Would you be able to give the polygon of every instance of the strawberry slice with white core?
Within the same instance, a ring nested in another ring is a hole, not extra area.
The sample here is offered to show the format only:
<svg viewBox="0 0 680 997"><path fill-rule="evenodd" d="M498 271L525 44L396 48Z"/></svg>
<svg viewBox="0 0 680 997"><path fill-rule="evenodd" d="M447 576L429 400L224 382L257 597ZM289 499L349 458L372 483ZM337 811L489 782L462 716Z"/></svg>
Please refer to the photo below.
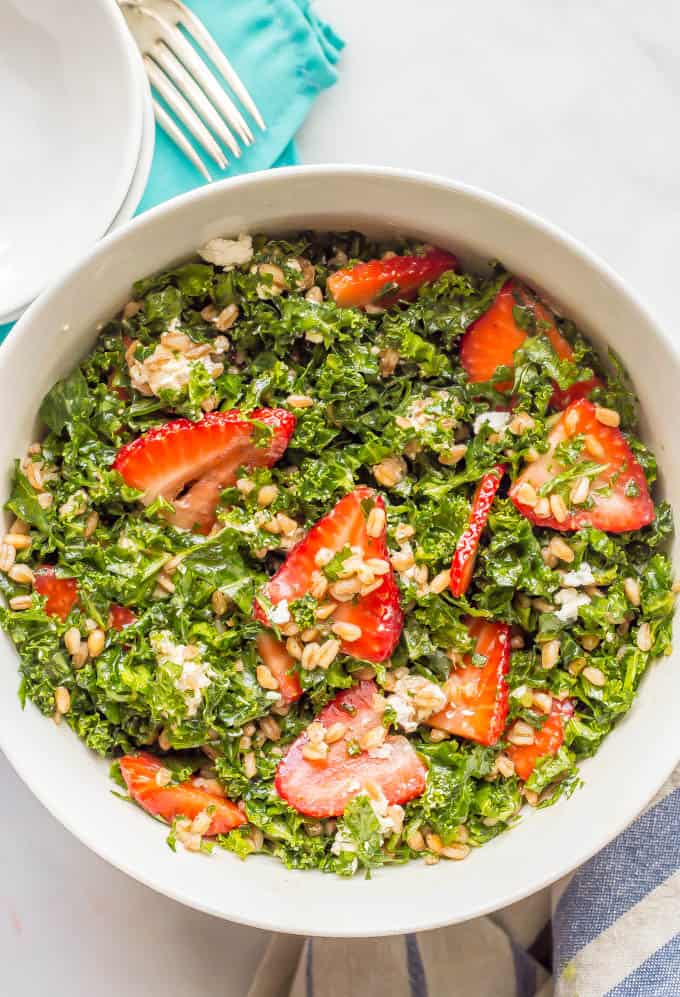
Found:
<svg viewBox="0 0 680 997"><path fill-rule="evenodd" d="M462 596L467 590L472 580L477 553L481 536L486 525L491 508L505 471L504 465L499 465L491 471L483 475L479 482L473 498L469 523L457 542L452 561L450 575L450 585L452 594L456 597Z"/></svg>
<svg viewBox="0 0 680 997"><path fill-rule="evenodd" d="M267 666L278 683L278 690L284 703L292 703L301 697L302 693L299 677L295 670L295 660L288 652L283 642L270 632L266 631L258 635L257 642L257 649L262 659Z"/></svg>
<svg viewBox="0 0 680 997"><path fill-rule="evenodd" d="M313 586L313 575L319 575L317 557L322 550L330 557L350 547L360 551L364 563L376 559L384 563L384 570L374 591L339 604L332 617L331 623L348 623L360 628L362 634L358 639L342 641L342 652L364 660L381 662L390 656L399 640L403 624L403 615L399 602L399 592L389 560L386 542L385 506L383 498L368 487L361 486L342 498L330 512L319 520L290 552L282 566L266 585L264 594L273 607L285 602L284 608L307 594ZM276 611L269 621L259 602L255 608L255 615L264 623L277 622ZM369 536L368 525L369 517L375 509L381 522L379 530L372 528Z"/></svg>
<svg viewBox="0 0 680 997"><path fill-rule="evenodd" d="M177 817L181 816L192 820L205 811L212 818L209 827L203 833L208 836L223 834L246 823L246 817L234 803L223 797L197 786L192 778L178 785L164 785L161 776L168 776L162 761L153 755L143 752L136 755L125 756L120 761L120 769L131 797L146 811L170 823Z"/></svg>
<svg viewBox="0 0 680 997"><path fill-rule="evenodd" d="M524 782L530 777L538 761L544 757L556 755L564 740L564 729L569 719L574 714L574 707L571 700L560 700L553 698L551 711L540 730L535 732L534 741L531 745L508 745L507 753L514 764L516 773Z"/></svg>
<svg viewBox="0 0 680 997"><path fill-rule="evenodd" d="M448 700L447 706L428 720L427 725L485 745L494 745L501 737L507 716L509 691L505 677L510 666L510 630L506 624L486 621L482 619L468 619L467 624L470 634L476 642L473 654L465 657L463 665L452 672L444 687ZM473 663L473 656L483 656L481 667Z"/></svg>
<svg viewBox="0 0 680 997"><path fill-rule="evenodd" d="M558 330L554 317L547 307L541 303L523 286L510 278L501 288L489 309L468 328L461 342L460 353L461 362L471 382L482 382L490 380L500 366L514 368L514 355L530 334L517 323L515 308L521 308L532 313L536 321L536 332L547 336L559 360L572 360L573 352L571 346ZM578 382L563 390L556 385L550 402L554 408L564 408L571 401L585 396L602 382L597 378L593 378L588 381ZM496 386L501 390L510 390L513 382L504 382Z"/></svg>
<svg viewBox="0 0 680 997"><path fill-rule="evenodd" d="M319 739L313 742L307 731L295 740L278 766L275 783L277 793L300 813L317 818L341 816L348 803L368 786L379 787L389 804L402 804L422 794L425 789L427 770L408 740L402 735L384 735L382 720L384 704L373 681L362 681L356 686L339 694L334 701L324 708L313 725ZM369 732L374 732L383 742L374 747L363 749L361 745ZM323 746L321 750L309 751L313 743ZM305 757L310 754L324 755L318 758Z"/></svg>
<svg viewBox="0 0 680 997"><path fill-rule="evenodd" d="M561 531L573 531L589 525L606 532L617 533L637 530L654 521L654 509L644 472L619 429L614 424L619 419L613 410L601 409L585 398L570 404L553 427L548 438L549 450L536 461L526 466L510 489L509 496L522 514L535 524ZM559 462L555 456L556 446L578 437L582 439L581 457L588 474L580 479L576 477L559 493L550 490L550 483L559 475L570 469Z"/></svg>
<svg viewBox="0 0 680 997"><path fill-rule="evenodd" d="M327 287L335 303L342 307L364 307L368 305L375 305L386 308L401 300L408 300L414 297L419 287L437 280L445 271L457 269L458 262L455 256L446 251L434 248L420 255L395 256L367 261L337 271L328 278Z"/></svg>
<svg viewBox="0 0 680 997"><path fill-rule="evenodd" d="M174 504L174 513L167 518L175 526L207 532L213 524L220 491L234 483L239 468L271 466L283 455L295 428L295 417L284 409L258 409L245 416L237 410L210 413L197 423L183 418L154 428L120 449L113 465L127 483L143 492L141 500L147 506L161 496ZM263 426L270 432L257 440Z"/></svg>

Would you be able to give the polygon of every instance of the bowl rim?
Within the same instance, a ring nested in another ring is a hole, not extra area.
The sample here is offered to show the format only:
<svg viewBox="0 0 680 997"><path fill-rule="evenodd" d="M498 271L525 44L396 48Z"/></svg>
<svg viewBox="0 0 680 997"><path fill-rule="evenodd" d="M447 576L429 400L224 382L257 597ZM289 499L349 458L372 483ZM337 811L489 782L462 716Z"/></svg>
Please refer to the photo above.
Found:
<svg viewBox="0 0 680 997"><path fill-rule="evenodd" d="M528 224L566 247L592 269L635 309L658 337L662 346L680 365L680 348L639 295L602 259L569 234L526 208L475 186L426 172L374 165L323 164L280 168L227 179L185 193L151 209L107 235L46 289L30 306L11 331L0 349L0 368L10 364L25 326L78 271L106 256L125 240L129 231L153 227L157 219L193 202L219 197L222 192L265 182L285 185L290 178L313 176L336 180L344 177L372 179L391 178L464 195L501 211ZM476 918L511 905L551 885L584 863L621 833L654 797L680 760L680 743L672 760L654 770L644 792L628 798L621 816L614 824L608 823L584 843L576 843L567 860L556 857L554 869L542 876L503 894L499 901L471 903L464 915L428 917L426 904L421 908L411 907L404 927L356 931L349 924L346 930L327 930L321 925L311 930L303 915L292 905L283 913L253 916L223 911L210 902L188 897L169 880L138 871L105 842L94 840L88 832L79 830L77 820L44 800L31 766L17 754L0 729L0 748L21 779L52 815L81 842L116 868L159 893L202 912L248 926L271 931L320 937L376 937L438 928Z"/></svg>

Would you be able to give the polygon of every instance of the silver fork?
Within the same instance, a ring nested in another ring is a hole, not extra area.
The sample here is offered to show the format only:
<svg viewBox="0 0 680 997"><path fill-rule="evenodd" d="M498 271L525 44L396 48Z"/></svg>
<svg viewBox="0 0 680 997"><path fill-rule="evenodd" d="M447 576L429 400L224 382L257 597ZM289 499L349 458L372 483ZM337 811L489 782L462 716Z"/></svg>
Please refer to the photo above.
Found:
<svg viewBox="0 0 680 997"><path fill-rule="evenodd" d="M265 123L254 101L233 67L198 17L179 0L119 0L119 4L142 55L145 69L153 90L164 100L199 145L221 169L225 169L229 161L218 139L238 158L242 155L239 141L245 146L251 146L255 139L245 118L222 84L202 59L181 29L191 36L217 68L235 96L261 129L266 130ZM208 181L212 178L202 159L164 106L154 97L152 101L157 122Z"/></svg>

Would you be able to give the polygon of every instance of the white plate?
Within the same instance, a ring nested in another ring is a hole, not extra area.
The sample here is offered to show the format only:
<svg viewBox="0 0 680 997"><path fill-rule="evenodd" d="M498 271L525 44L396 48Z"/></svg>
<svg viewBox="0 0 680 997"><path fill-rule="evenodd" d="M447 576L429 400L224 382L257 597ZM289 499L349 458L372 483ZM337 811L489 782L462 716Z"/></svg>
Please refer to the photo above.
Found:
<svg viewBox="0 0 680 997"><path fill-rule="evenodd" d="M410 234L455 251L471 268L497 258L540 290L581 327L600 351L612 343L634 376L643 411L643 436L657 454L662 479L658 490L677 509L680 503L680 438L669 419L680 378L680 350L615 274L572 239L520 208L469 187L413 173L375 167L328 167L282 169L213 184L153 209L102 241L77 267L31 307L10 334L0 354L0 462L8 488L12 460L35 438L37 409L46 391L91 349L99 323L112 317L129 298L132 281L193 255L196 249L214 236L320 227ZM549 810L528 813L515 828L472 853L465 862L443 862L431 869L418 862L379 870L368 883L359 876L349 881L317 872L291 872L273 859L255 858L244 861L220 851L208 858L166 848L164 827L112 795L107 764L90 753L65 725L57 727L30 705L22 712L17 696L17 657L9 638L0 638L0 746L19 774L54 815L95 852L140 881L197 909L261 928L314 935L365 936L423 930L471 918L505 906L565 875L612 839L641 810L680 759L680 727L667 705L680 701L680 643L676 619L675 653L653 665L630 712L581 770L585 786Z"/></svg>
<svg viewBox="0 0 680 997"><path fill-rule="evenodd" d="M145 191L152 163L155 145L155 121L150 86L143 66L142 57L135 53L138 57L134 60L136 64L137 84L142 108L142 134L138 160L129 189L121 206L109 228L109 232L113 231L130 219L134 214Z"/></svg>
<svg viewBox="0 0 680 997"><path fill-rule="evenodd" d="M107 231L128 192L139 157L142 128L142 105L139 99L134 46L115 0L4 0L0 5L0 33L3 55L0 65L0 131L2 150L0 160L0 315L5 319L23 307Z"/></svg>

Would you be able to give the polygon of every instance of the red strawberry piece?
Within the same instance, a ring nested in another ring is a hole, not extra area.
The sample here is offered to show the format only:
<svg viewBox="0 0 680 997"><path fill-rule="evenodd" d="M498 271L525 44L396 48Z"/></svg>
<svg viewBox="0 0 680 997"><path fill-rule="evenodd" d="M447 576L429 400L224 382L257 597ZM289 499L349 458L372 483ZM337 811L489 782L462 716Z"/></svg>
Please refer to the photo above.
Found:
<svg viewBox="0 0 680 997"><path fill-rule="evenodd" d="M111 604L109 611L109 625L119 632L136 621L136 617L134 613L126 607L116 604Z"/></svg>
<svg viewBox="0 0 680 997"><path fill-rule="evenodd" d="M604 424L597 419L597 407L586 398L570 404L554 425L548 438L549 450L534 463L527 465L511 487L509 495L520 512L533 523L556 530L571 531L589 525L607 532L617 533L640 529L654 520L654 510L644 473L620 430ZM527 483L537 492L565 469L553 456L557 445L576 436L584 437L582 457L590 463L599 463L602 468L600 473L589 479L591 483L587 502L577 505L567 503L567 516L559 521L545 503L526 504Z"/></svg>
<svg viewBox="0 0 680 997"><path fill-rule="evenodd" d="M289 604L307 594L312 584L312 574L318 570L315 560L317 554L323 547L337 553L349 545L361 548L364 560L375 558L388 561L385 527L379 537L370 537L367 532L367 513L364 503L384 510L384 499L369 488L361 486L342 498L330 512L316 523L302 540L292 549L283 565L267 584L264 594L274 606L285 599ZM341 644L343 652L358 658L375 662L383 661L391 655L399 640L403 624L403 615L399 603L399 591L391 568L382 577L381 585L372 592L353 601L340 604L332 620L352 623L362 628L362 635L358 640ZM265 624L269 622L262 608L256 603L255 614Z"/></svg>
<svg viewBox="0 0 680 997"><path fill-rule="evenodd" d="M327 287L337 305L344 307L359 307L373 304L388 308L398 301L412 298L420 286L434 281L447 271L457 269L458 262L455 256L440 249L432 249L420 256L396 256L389 259L376 259L337 271L328 278Z"/></svg>
<svg viewBox="0 0 680 997"><path fill-rule="evenodd" d="M512 279L503 285L489 309L468 328L462 341L460 351L461 362L471 382L489 381L499 366L514 367L514 353L525 341L528 333L516 323L514 309L517 305L530 309L538 321L538 331L547 335L553 348L561 360L572 359L573 352L567 340L561 335L549 310L543 305L525 288ZM507 390L513 386L509 381L498 385L499 390ZM574 385L568 390L574 390L578 386Z"/></svg>
<svg viewBox="0 0 680 997"><path fill-rule="evenodd" d="M534 743L530 745L508 745L507 753L515 765L515 770L520 779L526 781L532 773L537 762L545 756L554 756L559 750L564 740L564 728L569 718L573 715L574 709L571 699L560 701L554 697L551 712L547 717L540 731L536 731Z"/></svg>
<svg viewBox="0 0 680 997"><path fill-rule="evenodd" d="M246 418L237 410L210 413L198 422L180 419L152 429L120 450L113 464L127 484L143 491L142 502L147 506L160 496L174 503L174 513L168 518L175 526L207 532L213 524L220 492L235 481L239 467L272 466L284 453L295 428L295 418L290 412L280 409L257 409ZM272 435L259 446L257 440L255 422L268 426ZM186 493L178 497L187 485Z"/></svg>
<svg viewBox="0 0 680 997"><path fill-rule="evenodd" d="M287 651L284 643L276 638L272 633L265 631L258 635L257 642L257 651L278 682L278 691L281 695L284 703L292 703L301 697L302 691L298 675L295 669L295 660Z"/></svg>
<svg viewBox="0 0 680 997"><path fill-rule="evenodd" d="M317 719L327 729L339 723L345 727L344 736L329 745L327 758L321 761L309 760L302 753L309 741L307 733L300 735L290 747L278 767L275 782L277 793L300 813L319 818L341 816L349 802L369 783L379 787L389 804L402 804L422 794L425 789L427 770L408 740L403 735L388 735L380 748L348 755L348 748L358 748L358 743L366 732L382 725L382 711L376 707L376 685L371 681L363 681L351 689L341 692L334 701L324 708Z"/></svg>
<svg viewBox="0 0 680 997"><path fill-rule="evenodd" d="M486 524L491 507L505 471L504 465L499 465L495 468L482 476L474 494L469 522L457 543L452 560L450 576L450 585L453 596L460 597L466 592L472 579L480 538Z"/></svg>
<svg viewBox="0 0 680 997"><path fill-rule="evenodd" d="M506 624L486 621L482 619L468 619L467 624L470 634L476 641L474 653L486 657L486 662L481 668L472 664L472 655L466 655L463 665L452 672L444 687L448 698L448 705L428 720L428 725L486 745L496 744L502 734L508 710L508 689L505 677L510 666L510 630Z"/></svg>
<svg viewBox="0 0 680 997"><path fill-rule="evenodd" d="M169 823L180 816L193 820L199 814L208 809L213 818L206 834L212 836L225 833L246 823L246 817L236 805L227 799L195 785L192 778L178 785L160 786L156 780L157 775L164 767L161 760L151 754L143 753L126 756L120 759L120 767L130 795L143 809Z"/></svg>
<svg viewBox="0 0 680 997"><path fill-rule="evenodd" d="M77 582L75 578L65 578L57 576L55 568L44 564L36 569L34 579L34 590L46 598L45 609L48 614L59 617L64 623L76 603L78 598Z"/></svg>
<svg viewBox="0 0 680 997"><path fill-rule="evenodd" d="M604 386L602 380L596 376L587 380L576 382L565 389L560 389L556 384L550 400L550 405L556 410L562 410L566 408L573 402L583 398L588 398L590 394L595 388Z"/></svg>

